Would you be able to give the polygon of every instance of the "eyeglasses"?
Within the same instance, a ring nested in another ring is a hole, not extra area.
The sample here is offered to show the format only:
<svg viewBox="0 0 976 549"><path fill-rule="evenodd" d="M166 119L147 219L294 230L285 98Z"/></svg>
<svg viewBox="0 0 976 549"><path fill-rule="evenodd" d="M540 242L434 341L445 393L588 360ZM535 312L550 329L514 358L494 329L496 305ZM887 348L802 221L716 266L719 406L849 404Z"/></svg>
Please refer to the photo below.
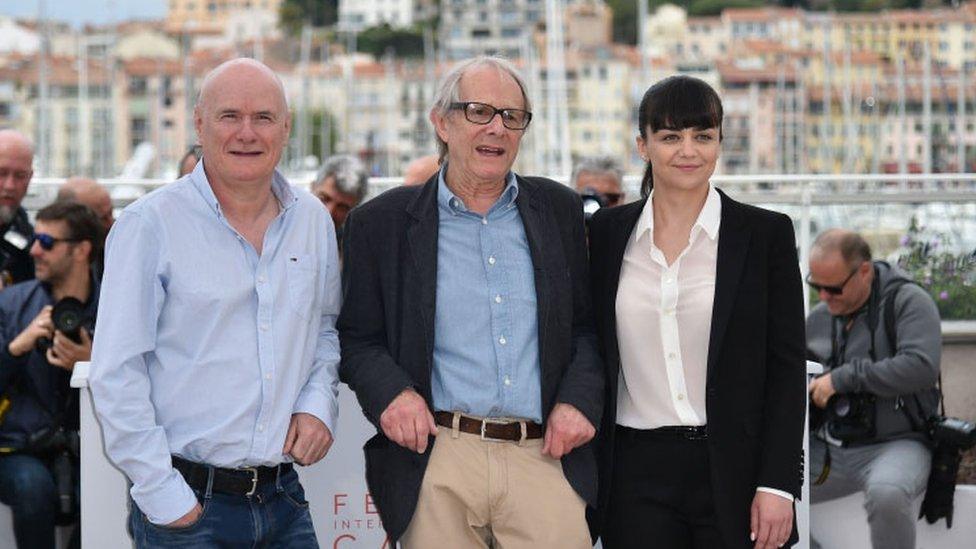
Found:
<svg viewBox="0 0 976 549"><path fill-rule="evenodd" d="M78 242L83 239L71 238L57 238L45 233L35 233L35 239L42 249L49 252L58 242Z"/></svg>
<svg viewBox="0 0 976 549"><path fill-rule="evenodd" d="M818 292L823 291L830 295L835 296L842 294L846 285L857 272L860 268L860 264L853 269L843 282L836 286L823 285L813 282L810 277L810 273L806 276L805 281L812 289Z"/></svg>
<svg viewBox="0 0 976 549"><path fill-rule="evenodd" d="M450 104L450 110L462 110L467 120L472 123L480 125L486 125L490 123L497 114L501 115L502 122L505 127L512 130L524 130L529 124L532 118L532 113L525 110L508 108L504 109L500 109L488 104L477 102L455 102Z"/></svg>

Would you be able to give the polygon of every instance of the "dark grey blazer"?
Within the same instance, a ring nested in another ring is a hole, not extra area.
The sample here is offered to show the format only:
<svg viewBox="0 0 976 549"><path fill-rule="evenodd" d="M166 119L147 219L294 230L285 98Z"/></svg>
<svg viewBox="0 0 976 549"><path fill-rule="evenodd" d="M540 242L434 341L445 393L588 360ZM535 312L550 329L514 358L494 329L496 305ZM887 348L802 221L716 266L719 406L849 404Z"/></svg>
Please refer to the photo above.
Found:
<svg viewBox="0 0 976 549"><path fill-rule="evenodd" d="M802 483L802 445L806 392L803 296L792 224L788 216L736 202L720 191L722 204L713 310L707 359L706 392L708 439L713 497L719 526L729 548L753 547L749 541L750 507L757 485L773 488L799 496ZM616 326L616 303L621 264L628 241L647 200L598 211L591 222L589 237L594 310L606 371L606 410L597 443L600 466L600 509L589 516L594 534L602 531L614 462L614 431L620 362ZM790 544L797 541L795 520Z"/></svg>
<svg viewBox="0 0 976 549"><path fill-rule="evenodd" d="M436 287L438 222L437 191L438 180L436 174L424 186L395 188L351 211L344 228L343 305L338 323L342 354L339 376L355 392L365 415L379 431L364 446L367 482L385 528L392 541L400 538L412 518L432 444L424 454L417 454L387 439L379 427L379 418L393 398L406 388L414 387L430 406ZM585 237L580 198L571 189L547 179L517 177L519 192L516 203L523 222L534 267L537 296L543 423L556 402L569 403L581 411L597 427L603 410L603 375L591 313ZM590 506L595 505L597 494L597 472L594 452L588 443L562 458L564 474L575 490Z"/></svg>

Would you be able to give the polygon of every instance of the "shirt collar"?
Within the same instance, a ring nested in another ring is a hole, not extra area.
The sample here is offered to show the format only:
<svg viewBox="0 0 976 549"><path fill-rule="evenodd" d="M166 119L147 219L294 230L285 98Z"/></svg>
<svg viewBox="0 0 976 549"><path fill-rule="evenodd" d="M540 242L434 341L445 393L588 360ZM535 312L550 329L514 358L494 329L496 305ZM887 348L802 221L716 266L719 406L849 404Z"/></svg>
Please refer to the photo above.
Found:
<svg viewBox="0 0 976 549"><path fill-rule="evenodd" d="M699 231L704 230L707 236L712 240L717 239L721 218L721 198L714 186L709 182L709 190L704 204L692 229L691 238ZM643 209L636 228L638 238L646 232L653 232L653 209L652 205L653 193L653 188Z"/></svg>
<svg viewBox="0 0 976 549"><path fill-rule="evenodd" d="M205 200L208 205L219 217L223 216L221 206L214 193L205 172L203 159L201 159L190 174L190 182ZM289 209L296 203L298 199L285 178L276 168L272 175L271 185L272 191L279 202L283 211Z"/></svg>
<svg viewBox="0 0 976 549"><path fill-rule="evenodd" d="M455 195L446 184L445 176L447 168L447 162L441 168L438 174L438 203L441 208L453 214L461 213L469 211L462 200ZM505 207L515 203L519 190L514 172L509 171L506 177L506 187L488 213L500 207Z"/></svg>

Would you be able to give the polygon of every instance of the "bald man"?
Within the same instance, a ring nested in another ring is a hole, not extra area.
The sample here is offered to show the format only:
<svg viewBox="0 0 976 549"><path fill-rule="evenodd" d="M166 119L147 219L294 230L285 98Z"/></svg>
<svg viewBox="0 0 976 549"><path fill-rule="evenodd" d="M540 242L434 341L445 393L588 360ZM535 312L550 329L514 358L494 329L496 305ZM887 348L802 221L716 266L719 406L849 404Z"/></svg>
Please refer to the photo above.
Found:
<svg viewBox="0 0 976 549"><path fill-rule="evenodd" d="M0 130L0 289L18 282L34 278L34 266L29 252L34 236L33 229L21 204L33 174L33 147L29 139L16 130Z"/></svg>
<svg viewBox="0 0 976 549"><path fill-rule="evenodd" d="M433 154L421 157L415 159L409 163L404 171L403 180L403 184L407 186L421 185L436 174L440 168L438 155Z"/></svg>
<svg viewBox="0 0 976 549"><path fill-rule="evenodd" d="M71 177L62 184L58 191L57 200L73 200L89 207L96 215L103 229L103 234L107 234L114 221L112 201L108 190L93 179L82 177Z"/></svg>
<svg viewBox="0 0 976 549"><path fill-rule="evenodd" d="M108 455L132 482L129 527L137 547L318 547L304 494L293 466L318 462L330 448L338 409L336 371L340 350L334 325L340 301L336 238L331 217L312 194L292 188L276 170L291 124L281 80L266 66L252 59L235 59L218 66L204 79L193 117L204 156L192 173L136 201L122 212L109 238L90 381Z"/></svg>

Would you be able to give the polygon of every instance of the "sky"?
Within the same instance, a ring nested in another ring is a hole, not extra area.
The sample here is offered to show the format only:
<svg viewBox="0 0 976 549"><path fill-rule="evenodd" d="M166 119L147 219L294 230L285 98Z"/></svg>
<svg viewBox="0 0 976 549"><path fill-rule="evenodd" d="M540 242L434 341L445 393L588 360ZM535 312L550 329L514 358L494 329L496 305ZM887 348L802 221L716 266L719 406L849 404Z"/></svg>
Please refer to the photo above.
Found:
<svg viewBox="0 0 976 549"><path fill-rule="evenodd" d="M77 27L90 23L101 24L135 18L165 18L167 1L163 0L44 0L46 14L51 20L66 21ZM0 14L7 16L37 18L40 0L0 0Z"/></svg>

